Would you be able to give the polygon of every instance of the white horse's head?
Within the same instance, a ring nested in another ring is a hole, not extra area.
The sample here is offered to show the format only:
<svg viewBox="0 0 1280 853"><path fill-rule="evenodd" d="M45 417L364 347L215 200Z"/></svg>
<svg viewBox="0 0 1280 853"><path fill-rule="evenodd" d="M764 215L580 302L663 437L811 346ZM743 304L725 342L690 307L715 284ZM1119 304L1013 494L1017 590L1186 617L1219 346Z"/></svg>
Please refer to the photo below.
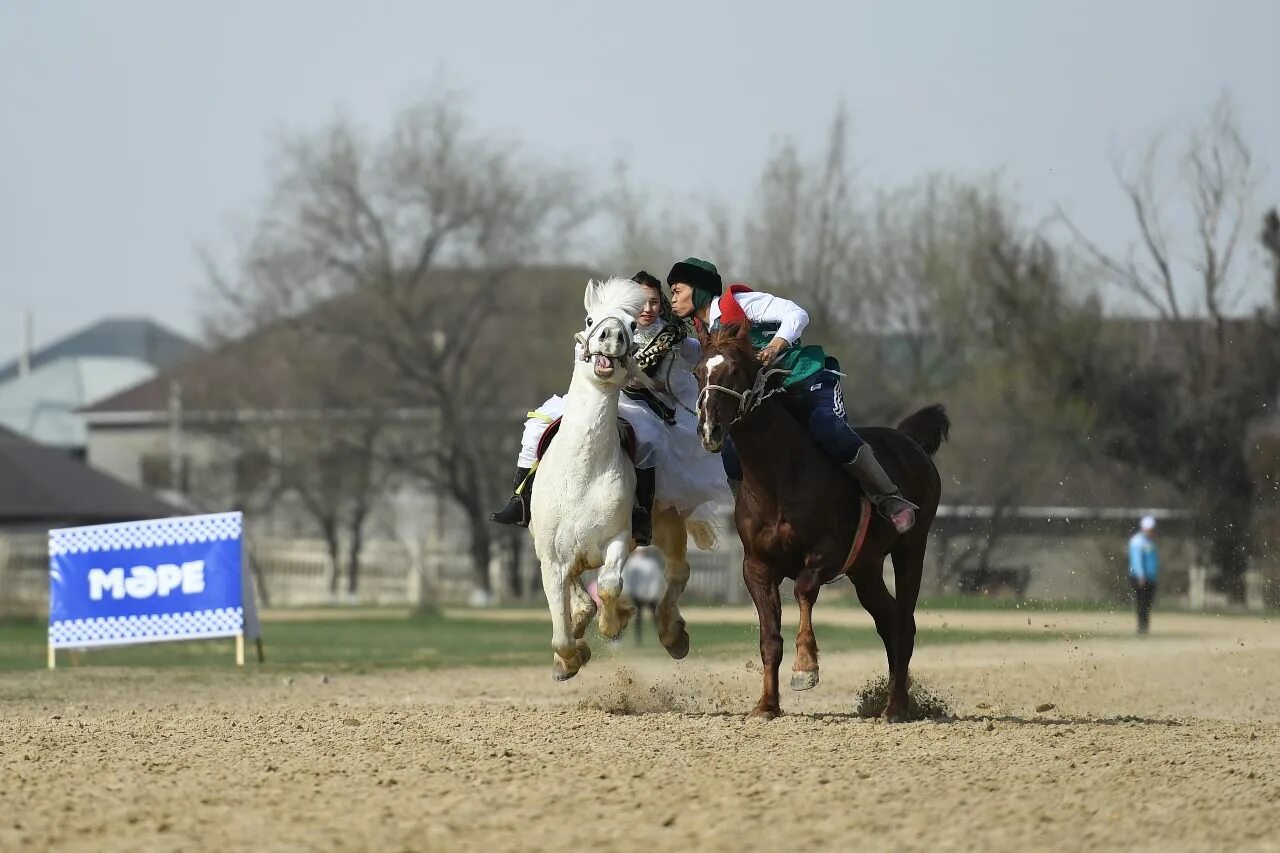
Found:
<svg viewBox="0 0 1280 853"><path fill-rule="evenodd" d="M586 326L576 337L582 349L582 360L591 364L593 377L597 384L620 387L626 381L629 371L637 315L644 309L645 295L640 285L630 279L614 277L602 282L590 280L585 291Z"/></svg>

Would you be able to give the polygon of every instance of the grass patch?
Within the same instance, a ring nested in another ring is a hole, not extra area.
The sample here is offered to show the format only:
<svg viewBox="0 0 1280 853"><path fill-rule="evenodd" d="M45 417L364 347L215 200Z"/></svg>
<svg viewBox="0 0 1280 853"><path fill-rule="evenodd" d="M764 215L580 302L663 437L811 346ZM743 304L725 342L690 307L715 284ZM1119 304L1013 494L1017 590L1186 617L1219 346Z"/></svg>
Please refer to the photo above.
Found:
<svg viewBox="0 0 1280 853"><path fill-rule="evenodd" d="M265 622L263 630L268 670L312 670L358 672L386 669L537 665L550 663L550 621L520 619L504 620L428 613L395 619L384 616L351 617L338 611L335 616ZM78 666L187 667L233 667L233 641L228 639L145 644L85 650L79 657ZM35 670L45 666L47 627L42 621L0 622L0 670ZM758 636L755 625L710 623L690 626L694 655L757 658ZM990 641L1056 640L1064 635L1053 632L968 631L929 629L919 631L918 646ZM818 635L822 649L832 652L883 648L872 627L820 627ZM654 626L647 620L641 646L629 632L614 649L591 630L587 636L598 654L666 658L658 644ZM69 652L59 651L59 668L71 665ZM249 647L250 668L256 667Z"/></svg>
<svg viewBox="0 0 1280 853"><path fill-rule="evenodd" d="M982 595L956 595L950 596L925 597L919 600L917 610L1015 611L1038 612L1117 612L1126 609L1126 605L1116 603L1074 600L1028 599L1021 601L1005 597L994 597Z"/></svg>

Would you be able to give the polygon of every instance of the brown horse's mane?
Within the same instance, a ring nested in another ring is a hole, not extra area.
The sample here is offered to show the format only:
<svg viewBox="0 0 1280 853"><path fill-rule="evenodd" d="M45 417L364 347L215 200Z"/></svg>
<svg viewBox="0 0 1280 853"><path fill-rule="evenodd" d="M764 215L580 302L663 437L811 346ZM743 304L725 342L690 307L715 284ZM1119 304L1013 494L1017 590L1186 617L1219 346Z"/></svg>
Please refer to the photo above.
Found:
<svg viewBox="0 0 1280 853"><path fill-rule="evenodd" d="M704 351L720 354L731 355L750 363L754 361L754 351L746 326L738 323L732 323L707 333L704 344Z"/></svg>

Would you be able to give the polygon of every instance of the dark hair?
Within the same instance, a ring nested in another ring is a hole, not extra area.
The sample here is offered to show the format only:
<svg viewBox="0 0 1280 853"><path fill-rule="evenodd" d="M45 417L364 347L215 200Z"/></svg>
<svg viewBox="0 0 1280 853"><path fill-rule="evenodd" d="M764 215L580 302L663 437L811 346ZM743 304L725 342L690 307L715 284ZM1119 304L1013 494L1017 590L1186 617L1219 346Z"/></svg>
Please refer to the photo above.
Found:
<svg viewBox="0 0 1280 853"><path fill-rule="evenodd" d="M661 281L646 271L641 270L632 277L633 281L644 286L656 289L661 293L662 291L662 285Z"/></svg>

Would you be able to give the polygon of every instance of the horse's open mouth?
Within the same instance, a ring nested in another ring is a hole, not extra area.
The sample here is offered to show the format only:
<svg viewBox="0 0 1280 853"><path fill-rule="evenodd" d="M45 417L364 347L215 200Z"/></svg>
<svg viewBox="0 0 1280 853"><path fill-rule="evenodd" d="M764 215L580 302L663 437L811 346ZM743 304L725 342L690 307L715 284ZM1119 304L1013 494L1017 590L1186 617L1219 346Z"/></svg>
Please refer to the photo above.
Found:
<svg viewBox="0 0 1280 853"><path fill-rule="evenodd" d="M597 376L601 378L609 378L613 375L615 368L613 361L610 357L600 354L596 354L593 359L594 371Z"/></svg>

